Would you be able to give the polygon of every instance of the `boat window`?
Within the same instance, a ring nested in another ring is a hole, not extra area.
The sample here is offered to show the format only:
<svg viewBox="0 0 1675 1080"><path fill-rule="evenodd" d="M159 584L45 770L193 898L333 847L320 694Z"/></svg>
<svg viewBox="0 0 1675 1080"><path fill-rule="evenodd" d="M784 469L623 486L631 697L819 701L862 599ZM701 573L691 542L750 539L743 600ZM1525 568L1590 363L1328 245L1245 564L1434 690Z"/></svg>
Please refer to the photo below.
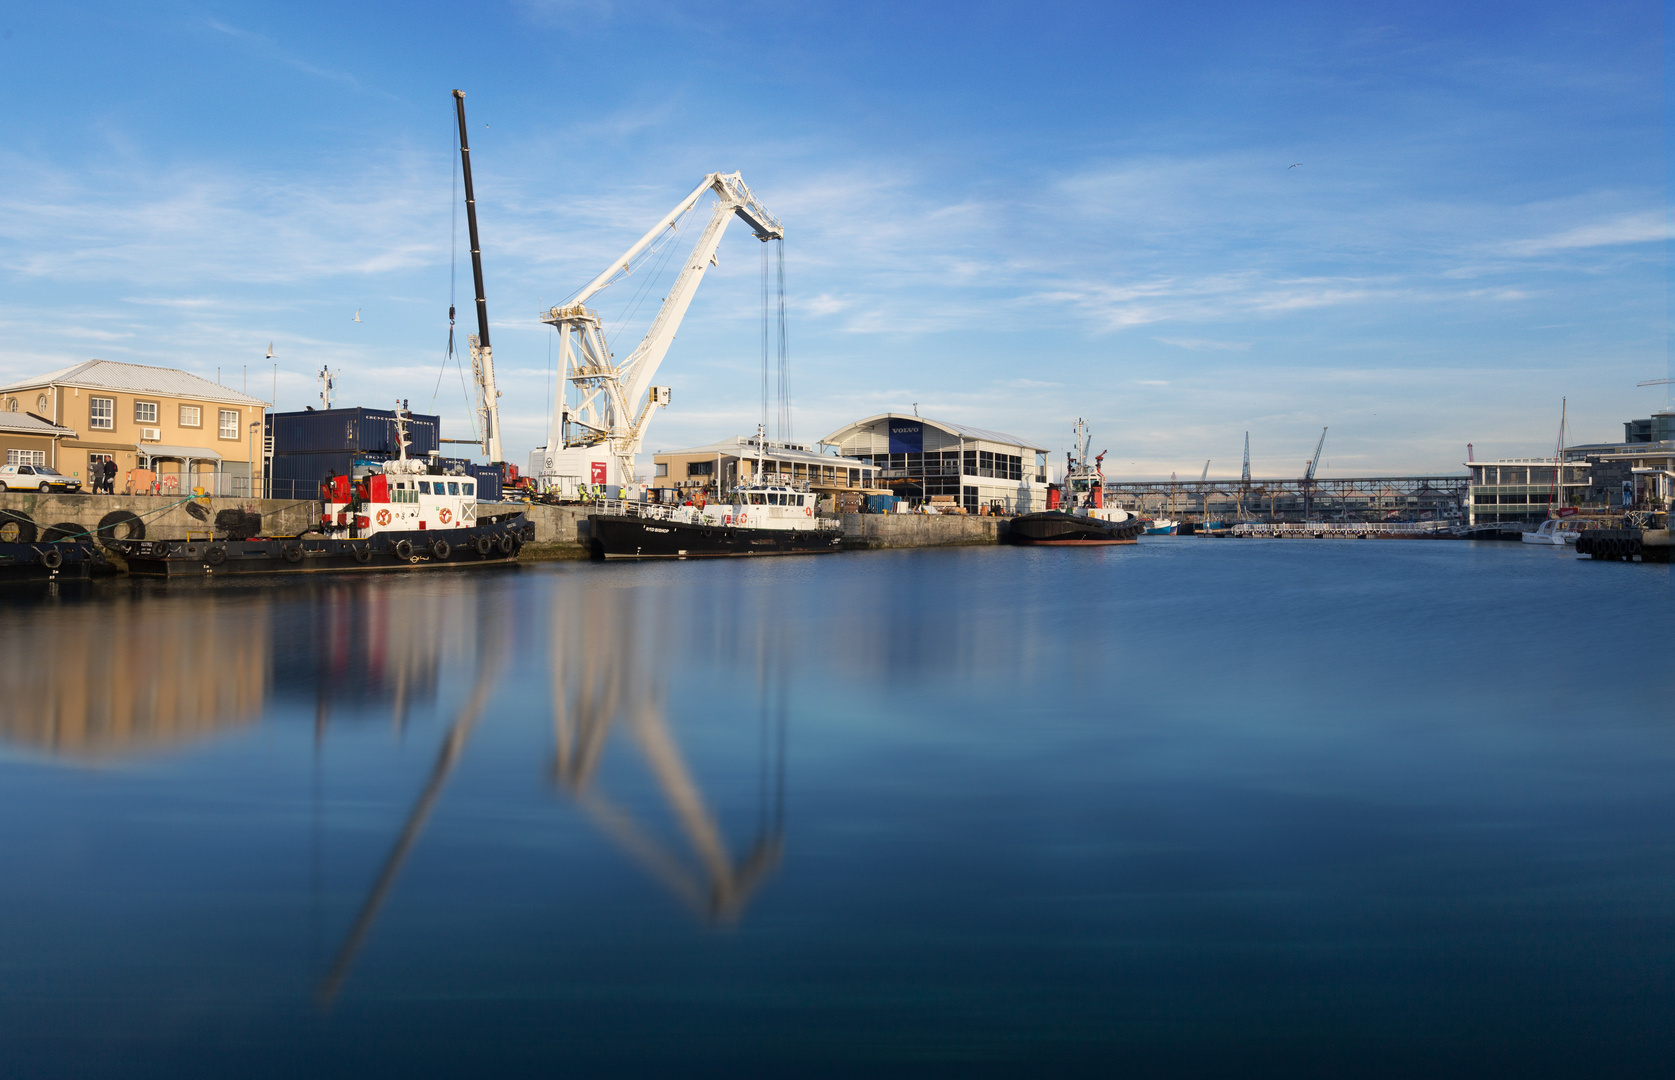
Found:
<svg viewBox="0 0 1675 1080"><path fill-rule="evenodd" d="M470 496L474 494L474 485L471 483L464 483L462 486L462 493L465 495Z"/></svg>
<svg viewBox="0 0 1675 1080"><path fill-rule="evenodd" d="M753 505L762 505L764 502L764 494L760 492L750 492L750 503Z"/></svg>
<svg viewBox="0 0 1675 1080"><path fill-rule="evenodd" d="M457 482L448 482L447 486L449 495L459 495L459 486Z"/></svg>
<svg viewBox="0 0 1675 1080"><path fill-rule="evenodd" d="M430 482L418 482L419 490L421 494L426 494L430 493Z"/></svg>

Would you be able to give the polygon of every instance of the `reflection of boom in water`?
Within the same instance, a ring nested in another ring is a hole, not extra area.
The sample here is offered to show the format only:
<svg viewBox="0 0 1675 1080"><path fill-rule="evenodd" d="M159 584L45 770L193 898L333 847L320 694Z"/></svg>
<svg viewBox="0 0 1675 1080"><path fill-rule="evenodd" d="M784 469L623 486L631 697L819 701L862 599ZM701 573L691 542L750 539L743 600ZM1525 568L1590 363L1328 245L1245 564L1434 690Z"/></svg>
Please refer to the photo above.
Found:
<svg viewBox="0 0 1675 1080"><path fill-rule="evenodd" d="M638 638L634 591L592 592L583 612L564 604L554 604L551 665L555 739L553 778L609 837L708 921L736 919L756 888L778 864L782 853L784 712L776 716L770 743L776 766L770 806L764 805L756 839L742 858L733 861L717 823L668 728L665 711L667 676L645 677L633 669L640 656L661 657L667 653ZM698 861L697 870L640 826L634 817L597 790L593 784L610 731L619 718L645 761Z"/></svg>
<svg viewBox="0 0 1675 1080"><path fill-rule="evenodd" d="M477 675L471 694L454 719L430 776L359 912L319 992L322 1002L330 1003L341 987L399 872L464 750L467 742L491 696L502 669L506 650L500 622L488 621L478 660Z"/></svg>

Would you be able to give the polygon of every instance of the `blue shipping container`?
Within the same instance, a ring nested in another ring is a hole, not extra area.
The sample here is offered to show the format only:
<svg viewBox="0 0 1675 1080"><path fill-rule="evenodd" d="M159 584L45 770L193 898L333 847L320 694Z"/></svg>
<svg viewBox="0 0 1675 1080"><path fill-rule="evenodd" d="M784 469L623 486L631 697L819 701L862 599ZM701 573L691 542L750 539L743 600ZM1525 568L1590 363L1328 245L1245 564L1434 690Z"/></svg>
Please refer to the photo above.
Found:
<svg viewBox="0 0 1675 1080"><path fill-rule="evenodd" d="M398 451L394 411L356 407L269 414L267 431L274 440L275 455L355 452L381 454L395 457ZM409 457L424 457L439 447L440 416L413 414L408 421Z"/></svg>

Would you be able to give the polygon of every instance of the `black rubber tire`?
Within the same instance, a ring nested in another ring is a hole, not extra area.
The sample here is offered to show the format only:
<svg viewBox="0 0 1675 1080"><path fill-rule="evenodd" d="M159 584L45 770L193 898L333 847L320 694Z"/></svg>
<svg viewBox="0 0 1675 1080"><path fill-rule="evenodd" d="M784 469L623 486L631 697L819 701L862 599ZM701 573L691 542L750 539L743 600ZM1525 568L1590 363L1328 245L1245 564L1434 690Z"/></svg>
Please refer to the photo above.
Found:
<svg viewBox="0 0 1675 1080"><path fill-rule="evenodd" d="M0 508L0 541L28 544L36 542L39 528L29 515L21 511Z"/></svg>
<svg viewBox="0 0 1675 1080"><path fill-rule="evenodd" d="M439 561L446 561L450 556L452 549L449 543L444 539L438 538L431 541L429 550L432 557Z"/></svg>
<svg viewBox="0 0 1675 1080"><path fill-rule="evenodd" d="M372 555L371 544L367 543L352 548L353 555L357 563L364 565L371 561Z"/></svg>
<svg viewBox="0 0 1675 1080"><path fill-rule="evenodd" d="M281 556L287 562L295 565L301 562L304 556L303 550L299 544L286 544L281 549Z"/></svg>
<svg viewBox="0 0 1675 1080"><path fill-rule="evenodd" d="M218 544L212 544L207 547L204 554L204 562L211 566L219 566L224 564L228 556L224 545Z"/></svg>
<svg viewBox="0 0 1675 1080"><path fill-rule="evenodd" d="M487 558L493 550L494 546L494 542L492 538L485 534L480 534L474 538L473 545L480 557Z"/></svg>
<svg viewBox="0 0 1675 1080"><path fill-rule="evenodd" d="M117 510L104 515L97 526L96 533L99 540L108 547L118 540L143 540L145 536L145 523L137 514L126 510ZM120 537L116 535L117 529L125 527L126 535Z"/></svg>
<svg viewBox="0 0 1675 1080"><path fill-rule="evenodd" d="M40 541L44 543L56 543L69 542L88 539L88 530L83 526L76 523L60 522L41 530L39 536Z"/></svg>
<svg viewBox="0 0 1675 1080"><path fill-rule="evenodd" d="M43 494L51 493L51 485L46 482L42 482L37 486L37 491Z"/></svg>
<svg viewBox="0 0 1675 1080"><path fill-rule="evenodd" d="M52 546L40 551L39 557L41 564L50 569L57 569L63 564L63 553Z"/></svg>
<svg viewBox="0 0 1675 1080"><path fill-rule="evenodd" d="M498 548L502 555L511 555L515 549L517 542L514 536L509 532L501 533L498 539Z"/></svg>
<svg viewBox="0 0 1675 1080"><path fill-rule="evenodd" d="M394 552L397 558L405 561L411 559L414 553L413 545L409 539L402 539L395 543Z"/></svg>

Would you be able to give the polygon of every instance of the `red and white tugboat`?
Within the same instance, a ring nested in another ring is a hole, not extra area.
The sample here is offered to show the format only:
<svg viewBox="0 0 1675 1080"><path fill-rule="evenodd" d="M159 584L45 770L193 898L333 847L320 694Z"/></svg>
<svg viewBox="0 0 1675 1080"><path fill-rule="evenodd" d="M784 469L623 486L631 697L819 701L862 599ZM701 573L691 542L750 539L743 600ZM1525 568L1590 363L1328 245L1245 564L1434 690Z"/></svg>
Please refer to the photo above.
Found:
<svg viewBox="0 0 1675 1080"><path fill-rule="evenodd" d="M332 476L321 485L322 509L319 528L296 536L266 536L240 540L188 540L116 541L112 546L126 558L131 574L162 576L423 568L511 561L534 530L521 511L480 518L474 477L445 473L439 462L407 458L406 404L395 408L400 457L349 476Z"/></svg>

